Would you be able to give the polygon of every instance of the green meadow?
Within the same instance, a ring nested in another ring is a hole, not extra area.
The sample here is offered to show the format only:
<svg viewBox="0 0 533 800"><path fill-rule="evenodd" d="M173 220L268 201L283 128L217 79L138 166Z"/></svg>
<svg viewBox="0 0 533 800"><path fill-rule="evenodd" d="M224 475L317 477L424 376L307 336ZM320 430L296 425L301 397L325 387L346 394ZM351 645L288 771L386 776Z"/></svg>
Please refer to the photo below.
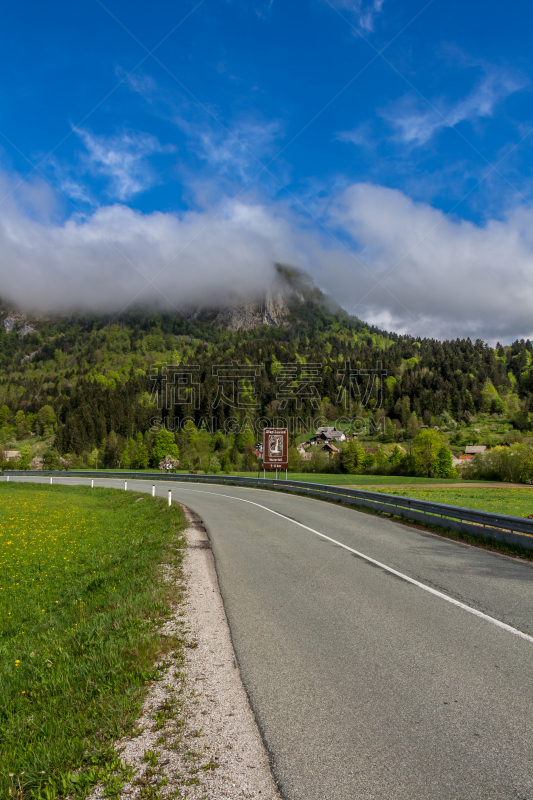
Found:
<svg viewBox="0 0 533 800"><path fill-rule="evenodd" d="M180 508L161 499L117 490L26 484L0 483L0 775L0 797L52 799L60 797L83 797L93 784L121 774L122 767L111 744L132 727L149 681L157 675L154 665L159 657L180 643L158 635L158 629L179 597L179 585L163 583L161 564L168 564L179 570L184 543L180 533L184 525Z"/></svg>
<svg viewBox="0 0 533 800"><path fill-rule="evenodd" d="M413 498L483 511L514 516L523 517L533 514L533 488L495 487L470 487L466 486L434 487L427 485L407 489L395 488L376 488L375 491L385 492L403 497Z"/></svg>

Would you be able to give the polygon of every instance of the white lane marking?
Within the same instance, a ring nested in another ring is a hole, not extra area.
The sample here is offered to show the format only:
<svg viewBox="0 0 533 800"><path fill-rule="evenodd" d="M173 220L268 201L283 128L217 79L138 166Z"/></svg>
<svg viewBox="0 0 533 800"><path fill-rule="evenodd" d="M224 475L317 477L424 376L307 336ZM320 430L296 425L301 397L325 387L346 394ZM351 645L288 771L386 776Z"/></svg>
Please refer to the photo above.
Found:
<svg viewBox="0 0 533 800"><path fill-rule="evenodd" d="M504 630L532 643L533 637L509 625L424 584L338 541L308 526L258 503L249 500L211 491L189 489L185 487L176 487L187 491L224 497L253 505L282 518L300 527L313 533L319 537L330 542L402 579L407 582L474 615L491 623ZM103 479L111 482L118 479ZM136 480L143 483L142 479ZM67 476L73 479L75 476Z"/></svg>
<svg viewBox="0 0 533 800"><path fill-rule="evenodd" d="M240 498L216 492L210 492L203 490L186 489L185 487L178 487L188 491L211 494L236 500L254 505L311 532L320 537L375 565L413 585L470 613L495 625L500 628L521 638L533 643L533 637L497 619L461 602L394 569L308 526L258 503Z"/></svg>

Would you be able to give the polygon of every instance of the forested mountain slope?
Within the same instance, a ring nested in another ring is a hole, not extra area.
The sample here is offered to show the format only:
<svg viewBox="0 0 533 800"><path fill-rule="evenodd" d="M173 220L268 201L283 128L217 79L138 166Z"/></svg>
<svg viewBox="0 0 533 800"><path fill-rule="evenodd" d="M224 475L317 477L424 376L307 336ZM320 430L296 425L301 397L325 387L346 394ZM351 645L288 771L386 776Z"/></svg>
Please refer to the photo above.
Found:
<svg viewBox="0 0 533 800"><path fill-rule="evenodd" d="M522 341L494 349L480 341L460 340L442 342L388 333L369 326L335 306L303 274L280 267L280 283L269 298L250 302L248 310L192 309L178 313L129 312L110 319L84 316L37 318L4 308L0 328L0 404L3 408L4 446L8 427L18 441L32 429L35 433L54 432L57 452L84 455L114 436L119 452L131 437L145 436L157 419L165 419L172 430L175 418L191 417L197 424L214 418L216 427L223 429L229 419L273 419L280 416L374 419L388 417L390 431L406 430L410 419L429 425L463 421L480 412L502 415L519 430L530 429L533 384L531 342ZM167 381L180 377L184 385L177 403L157 402L153 389L163 388L167 363Z"/></svg>

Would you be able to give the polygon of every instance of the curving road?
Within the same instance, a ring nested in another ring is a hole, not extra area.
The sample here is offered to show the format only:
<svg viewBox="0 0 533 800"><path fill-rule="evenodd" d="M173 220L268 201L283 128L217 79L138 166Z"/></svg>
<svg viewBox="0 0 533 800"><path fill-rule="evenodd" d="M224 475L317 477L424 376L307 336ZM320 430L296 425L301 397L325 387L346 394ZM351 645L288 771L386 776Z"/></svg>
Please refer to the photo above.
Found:
<svg viewBox="0 0 533 800"><path fill-rule="evenodd" d="M390 521L319 501L261 490L187 483L172 485L172 497L201 515L211 540L222 594L243 679L272 760L274 774L286 800L533 800L533 565L447 540ZM128 481L128 489L151 491L151 482ZM123 481L97 479L94 484L123 487ZM170 484L156 484L156 494L166 496Z"/></svg>

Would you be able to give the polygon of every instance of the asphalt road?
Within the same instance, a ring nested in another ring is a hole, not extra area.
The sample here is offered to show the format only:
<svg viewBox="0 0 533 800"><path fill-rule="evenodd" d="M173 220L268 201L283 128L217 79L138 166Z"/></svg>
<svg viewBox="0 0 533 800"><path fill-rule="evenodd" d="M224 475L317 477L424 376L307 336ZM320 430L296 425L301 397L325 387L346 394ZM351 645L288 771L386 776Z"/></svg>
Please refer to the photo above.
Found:
<svg viewBox="0 0 533 800"><path fill-rule="evenodd" d="M172 484L172 497L196 511L203 519L213 546L220 586L243 679L272 760L274 773L286 800L533 800L533 565L463 545L386 520L316 500L253 489L195 484ZM128 480L128 489L150 490L152 484ZM123 486L123 482L98 479L96 485ZM160 483L155 491L166 496L170 484Z"/></svg>

